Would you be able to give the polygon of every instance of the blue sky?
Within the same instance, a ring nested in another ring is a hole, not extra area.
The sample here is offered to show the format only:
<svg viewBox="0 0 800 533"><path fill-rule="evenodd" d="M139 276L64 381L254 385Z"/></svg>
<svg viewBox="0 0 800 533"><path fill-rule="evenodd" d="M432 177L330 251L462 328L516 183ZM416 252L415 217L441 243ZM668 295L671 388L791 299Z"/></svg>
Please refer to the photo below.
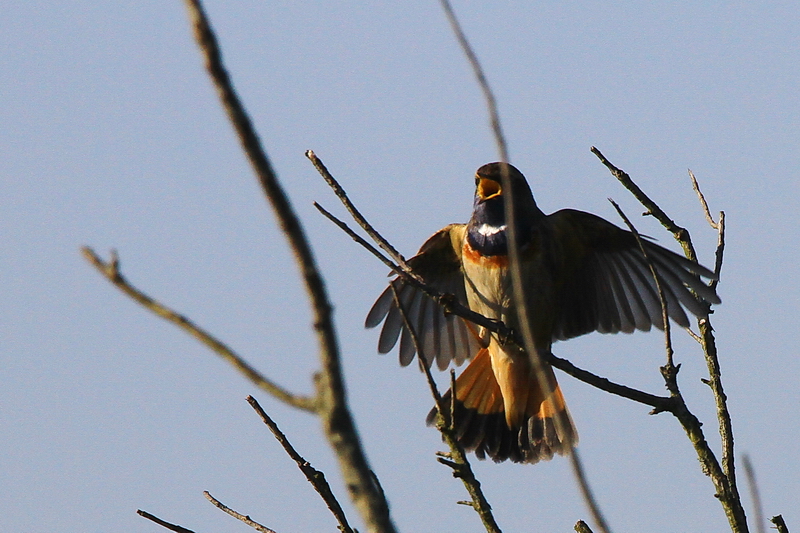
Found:
<svg viewBox="0 0 800 533"><path fill-rule="evenodd" d="M0 477L6 490L0 509L2 531L156 531L160 528L134 514L138 507L199 532L245 528L204 501L203 490L280 532L335 529L327 510L243 399L253 393L307 459L326 473L343 501L346 495L316 419L283 406L259 391L196 342L126 300L81 259L79 246L119 250L124 274L139 287L210 329L268 375L291 389L309 394L317 361L308 308L289 253L206 77L181 2L29 2L9 4L0 22L0 236L0 380ZM454 5L496 92L513 163L527 176L541 209L579 208L618 222L607 197L617 200L643 232L676 249L667 234L638 214L642 210L588 150L596 145L693 234L703 263L712 264L716 234L706 225L686 175L692 168L714 212L726 211L728 227L726 257L719 291L723 300L713 317L739 454L751 454L768 517L782 512L790 526L800 524L800 409L797 310L800 303L798 276L800 132L798 8L796 2L609 3L585 2L458 2ZM389 496L395 521L402 531L479 531L475 513L454 503L466 496L460 483L433 459L440 437L423 423L431 402L421 373L376 353L377 331L363 331L363 317L386 282L386 270L314 211L312 202L343 212L302 153L313 148L370 220L403 252L410 255L434 230L469 218L474 170L498 157L479 90L437 3L215 2L207 3L230 72L311 239L334 303L352 409L373 466ZM600 504L615 531L722 531L727 523L677 421L558 375L581 436L581 453ZM498 522L507 531L566 531L586 515L566 459L532 466L475 462ZM661 394L662 336L638 333L631 336L591 335L554 346L556 354L616 381ZM704 363L693 342L677 331L682 390L716 450L719 445Z"/></svg>

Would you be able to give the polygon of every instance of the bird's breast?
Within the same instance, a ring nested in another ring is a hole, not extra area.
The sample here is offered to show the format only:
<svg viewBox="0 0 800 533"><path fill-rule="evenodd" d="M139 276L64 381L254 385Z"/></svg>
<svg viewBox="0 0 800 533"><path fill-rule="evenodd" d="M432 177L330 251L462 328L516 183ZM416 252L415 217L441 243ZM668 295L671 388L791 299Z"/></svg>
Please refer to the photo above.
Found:
<svg viewBox="0 0 800 533"><path fill-rule="evenodd" d="M511 302L511 281L508 270L508 255L485 255L472 246L469 239L465 239L462 249L462 257L467 295L471 309L490 318L503 320L507 317Z"/></svg>

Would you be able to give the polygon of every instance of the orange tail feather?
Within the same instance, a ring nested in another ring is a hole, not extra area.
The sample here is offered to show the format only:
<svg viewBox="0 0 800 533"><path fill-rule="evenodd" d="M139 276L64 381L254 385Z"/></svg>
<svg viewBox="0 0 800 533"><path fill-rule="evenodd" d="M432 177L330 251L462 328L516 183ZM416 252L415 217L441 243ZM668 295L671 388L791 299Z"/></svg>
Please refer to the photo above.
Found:
<svg viewBox="0 0 800 533"><path fill-rule="evenodd" d="M467 451L474 451L478 458L483 459L487 456L497 462L508 460L515 462L533 463L551 459L554 454L567 454L577 443L577 434L551 367L545 367L551 386L546 394L527 365L505 368L500 374L505 382L503 387L499 384L492 366L493 362L486 348L480 350L456 381L455 428L458 440ZM435 407L428 416L428 425L433 424L436 418ZM451 390L445 396L445 408L450 405ZM448 423L451 413L445 413ZM513 401L509 402L509 395L513 396Z"/></svg>

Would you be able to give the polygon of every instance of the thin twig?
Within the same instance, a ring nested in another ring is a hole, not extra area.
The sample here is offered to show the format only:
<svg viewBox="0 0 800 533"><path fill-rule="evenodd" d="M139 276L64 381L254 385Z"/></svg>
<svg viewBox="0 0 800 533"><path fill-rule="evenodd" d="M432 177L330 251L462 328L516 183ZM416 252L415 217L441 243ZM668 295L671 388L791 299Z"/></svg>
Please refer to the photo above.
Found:
<svg viewBox="0 0 800 533"><path fill-rule="evenodd" d="M699 335L710 377L706 382L711 388L715 399L722 449L721 461L717 461L716 457L705 440L699 421L688 409L682 399L670 410L680 422L694 446L704 472L711 477L717 491L716 495L722 505L734 533L746 533L748 529L745 512L741 502L736 481L734 459L734 444L731 418L727 406L727 399L722 386L720 366L712 327L709 317L699 317L698 321ZM697 256L688 231L678 225L634 183L628 174L614 165L596 148L592 146L591 150L611 172L664 227L671 232L682 247L687 258L697 262ZM724 245L724 213L721 213L717 230L719 235L716 256L715 273L719 274L721 269ZM711 286L716 287L717 281L712 281ZM701 198L701 206L706 201Z"/></svg>
<svg viewBox="0 0 800 533"><path fill-rule="evenodd" d="M177 533L195 533L191 530L178 525L167 522L145 511L141 510L137 510L137 514L147 519L152 521L161 526Z"/></svg>
<svg viewBox="0 0 800 533"><path fill-rule="evenodd" d="M381 532L395 532L395 527L390 517L388 503L371 479L373 475L365 455L347 404L345 387L342 376L338 342L332 319L332 307L309 244L299 220L274 172L251 121L233 87L229 76L223 64L217 40L199 0L186 0L196 39L205 59L207 70L243 148L260 182L294 254L312 306L313 323L319 345L322 367L317 384L318 411L327 437L339 461L344 483L352 500L370 531Z"/></svg>
<svg viewBox="0 0 800 533"><path fill-rule="evenodd" d="M662 321L665 340L665 346L667 362L665 367L662 368L662 374L664 375L668 389L672 395L680 395L677 380L677 369L674 364L674 352L671 337L671 324L669 320L668 303L656 268L652 261L647 253L640 235L638 231L616 202L610 198L608 199L627 226L633 235L642 254L648 266L655 285L659 299L662 316Z"/></svg>
<svg viewBox="0 0 800 533"><path fill-rule="evenodd" d="M710 212L708 204L703 194L700 189L699 184L693 172L689 169L688 171L692 184L693 189L697 195L707 221L711 227L718 230L718 223L714 222L713 218Z"/></svg>
<svg viewBox="0 0 800 533"><path fill-rule="evenodd" d="M316 469L296 451L289 441L276 424L266 413L254 397L248 395L247 400L264 422L292 460L294 460L298 467L321 497L339 524L339 530L345 533L353 533L352 529L349 525L343 510L326 479L324 473Z"/></svg>
<svg viewBox="0 0 800 533"><path fill-rule="evenodd" d="M316 209L354 240L382 262L393 271L399 275L405 274L403 269L389 259L362 237L353 231L349 226L316 202L312 203Z"/></svg>
<svg viewBox="0 0 800 533"><path fill-rule="evenodd" d="M116 252L112 251L110 261L103 261L91 247L83 247L82 252L84 256L101 274L121 291L146 309L165 320L174 324L198 340L227 362L257 386L281 401L296 408L311 412L316 412L316 403L314 398L293 394L265 377L228 346L183 315L173 310L131 285L121 273L119 259Z"/></svg>
<svg viewBox="0 0 800 533"><path fill-rule="evenodd" d="M316 155L312 150L308 150L304 153L317 170L345 207L348 212L359 224L372 239L404 270L410 274L411 270L406 263L404 257L385 239L374 229L350 200L344 189L332 175L322 161Z"/></svg>
<svg viewBox="0 0 800 533"><path fill-rule="evenodd" d="M437 426L442 435L445 442L451 450L444 462L440 456L439 462L451 468L454 476L461 479L472 499L470 502L457 502L472 507L478 514L488 533L502 533L495 520L489 503L482 491L480 483L475 476L464 449L458 441L455 431L454 420L454 409L456 393L454 380L451 376L451 406L445 406L432 375L431 371L415 329L411 324L394 285L391 285L395 303L399 310L402 320L410 335L418 355L418 361L421 369L424 373L432 395L434 399L438 415ZM450 412L449 423L445 413L449 407Z"/></svg>
<svg viewBox="0 0 800 533"><path fill-rule="evenodd" d="M570 457L574 475L579 485L583 497L589 509L596 526L600 532L605 533L611 532L608 525L590 488L577 449L573 449Z"/></svg>
<svg viewBox="0 0 800 533"><path fill-rule="evenodd" d="M203 494L211 503L224 512L248 525L261 533L276 533L275 531L255 521L248 515L244 515L230 508L211 495L208 491L204 491Z"/></svg>
<svg viewBox="0 0 800 533"><path fill-rule="evenodd" d="M691 244L688 232L686 229L678 225L635 183L626 172L613 165L596 147L592 146L591 150L609 170L614 177L618 179L623 186L630 191L639 202L647 209L647 213L657 219L675 238L683 247L688 258L697 262L696 254Z"/></svg>
<svg viewBox="0 0 800 533"><path fill-rule="evenodd" d="M742 459L744 469L749 488L750 496L753 508L756 533L765 533L765 524L763 512L763 507L759 489L754 470L749 455L745 454Z"/></svg>

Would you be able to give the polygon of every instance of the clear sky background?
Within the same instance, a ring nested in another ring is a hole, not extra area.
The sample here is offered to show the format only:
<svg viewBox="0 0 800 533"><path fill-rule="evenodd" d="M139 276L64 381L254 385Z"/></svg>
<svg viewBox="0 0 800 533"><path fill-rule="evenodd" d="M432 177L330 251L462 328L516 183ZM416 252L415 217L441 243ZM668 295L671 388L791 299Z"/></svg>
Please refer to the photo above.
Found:
<svg viewBox="0 0 800 533"><path fill-rule="evenodd" d="M0 461L0 531L152 532L163 529L135 515L137 507L200 532L250 530L205 502L203 490L280 532L336 530L328 511L244 400L253 393L307 459L325 472L357 525L317 418L285 407L257 389L192 339L124 298L81 259L79 246L120 250L123 272L138 286L215 333L268 375L296 392L310 393L317 359L307 303L290 255L206 76L181 2L12 2L0 18ZM595 144L692 233L703 263L711 266L716 236L705 222L686 173L692 168L715 213L725 209L728 225L726 256L719 291L723 301L713 316L739 456L751 454L768 517L782 512L791 528L800 529L800 446L798 228L800 116L800 6L795 2L460 2L454 4L498 96L512 161L527 175L542 210L576 207L620 223L606 198L617 199L643 232L677 248L588 150ZM369 458L390 499L394 520L403 531L480 531L477 515L455 502L466 497L462 484L434 460L440 437L423 423L431 402L422 374L376 352L377 332L363 330L363 317L386 283L386 269L315 212L311 202L344 212L302 153L315 149L366 215L403 253L410 254L435 230L470 217L473 171L498 157L479 90L437 2L209 2L207 6L235 83L312 241L334 303L350 400ZM726 530L726 520L677 420L558 374L581 436L580 450L599 501L614 531L691 532ZM534 466L475 462L477 472L504 531L570 531L576 520L588 517L565 458ZM556 354L616 381L655 393L665 392L658 368L664 361L661 335L639 333L629 336L591 335L555 346ZM678 330L677 355L683 392L718 451L712 396L700 380L707 375L699 349Z"/></svg>

